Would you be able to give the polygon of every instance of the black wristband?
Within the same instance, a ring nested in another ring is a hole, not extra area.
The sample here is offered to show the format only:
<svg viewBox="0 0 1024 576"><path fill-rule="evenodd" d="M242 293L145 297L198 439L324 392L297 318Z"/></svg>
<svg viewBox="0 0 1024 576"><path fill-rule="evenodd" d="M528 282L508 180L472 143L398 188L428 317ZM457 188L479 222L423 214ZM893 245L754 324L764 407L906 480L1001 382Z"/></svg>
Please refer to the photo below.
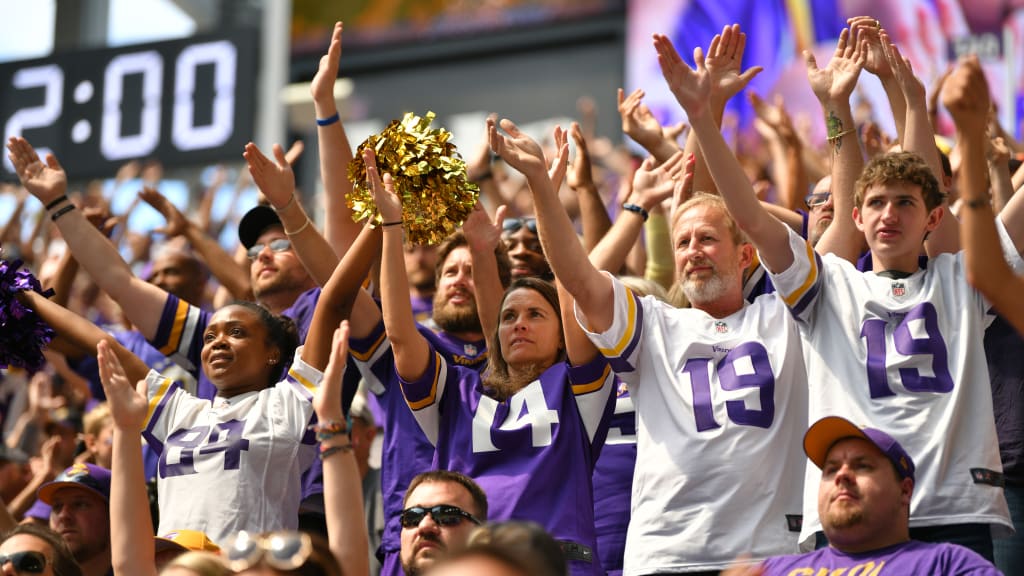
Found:
<svg viewBox="0 0 1024 576"><path fill-rule="evenodd" d="M387 222L383 222L379 225L382 227L401 226L404 222L400 220L398 221Z"/></svg>
<svg viewBox="0 0 1024 576"><path fill-rule="evenodd" d="M970 209L976 209L984 207L991 207L990 201L986 199L972 199L970 200L966 200L964 203L965 206Z"/></svg>
<svg viewBox="0 0 1024 576"><path fill-rule="evenodd" d="M648 221L649 215L648 211L644 209L640 206L632 203L624 203L621 208L626 211L632 212L641 216L644 222Z"/></svg>
<svg viewBox="0 0 1024 576"><path fill-rule="evenodd" d="M56 222L60 217L69 212L75 209L74 204L69 204L54 212L51 216L51 221Z"/></svg>
<svg viewBox="0 0 1024 576"><path fill-rule="evenodd" d="M68 200L67 195L62 195L45 205L45 210L50 211L64 201Z"/></svg>

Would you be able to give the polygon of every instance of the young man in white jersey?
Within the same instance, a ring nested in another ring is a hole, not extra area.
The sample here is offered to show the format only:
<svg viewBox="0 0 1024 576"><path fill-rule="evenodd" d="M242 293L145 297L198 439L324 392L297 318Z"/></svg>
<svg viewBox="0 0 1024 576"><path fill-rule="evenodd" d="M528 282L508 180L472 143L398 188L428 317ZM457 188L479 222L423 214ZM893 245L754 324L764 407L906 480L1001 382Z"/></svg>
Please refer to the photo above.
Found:
<svg viewBox="0 0 1024 576"><path fill-rule="evenodd" d="M673 93L686 110L719 189L738 224L750 236L781 297L798 321L806 346L811 420L834 414L886 430L920 460L933 463L918 476L910 513L913 539L960 543L992 559L991 525L997 533L1011 526L1001 487L1001 469L982 341L988 305L965 281L962 255L943 255L930 261L926 270L919 269L918 259L925 236L940 224L943 198L929 166L914 154L902 153L880 157L867 166L857 181L852 214L855 225L863 233L873 255L873 272L862 273L836 255L817 256L809 244L763 209L706 111L710 80L701 54L695 53L696 71L685 64L665 36L656 36L659 59ZM814 486L815 468L807 467L802 540L820 531ZM826 69L854 84L863 61L845 32L836 53L848 67ZM830 142L837 150L845 145L857 146L856 132L838 118L830 123ZM1007 258L1021 259L1006 237ZM847 180L833 177L833 188ZM834 227L847 215L838 215Z"/></svg>
<svg viewBox="0 0 1024 576"><path fill-rule="evenodd" d="M555 276L576 300L576 318L628 388L636 409L637 453L631 521L627 533L623 573L627 576L661 573L716 574L744 552L758 559L796 549L802 459L798 446L806 425L806 379L797 327L785 305L769 295L747 305L743 297L742 272L752 262L753 252L718 197L700 193L673 214L673 238L678 279L694 308L678 310L651 297L640 298L613 277L597 270L589 261L549 180L540 146L506 120L500 125L508 135L503 137L491 123L491 148L527 177L534 199L541 241ZM643 218L645 212L627 204L621 218Z"/></svg>

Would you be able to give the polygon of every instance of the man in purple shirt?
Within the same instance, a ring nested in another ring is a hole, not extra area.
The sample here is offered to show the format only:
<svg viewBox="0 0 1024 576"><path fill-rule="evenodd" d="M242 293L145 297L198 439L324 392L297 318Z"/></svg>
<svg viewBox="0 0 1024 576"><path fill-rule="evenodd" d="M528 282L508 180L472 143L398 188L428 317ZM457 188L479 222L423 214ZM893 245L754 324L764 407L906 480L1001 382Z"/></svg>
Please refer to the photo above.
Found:
<svg viewBox="0 0 1024 576"><path fill-rule="evenodd" d="M962 546L946 543L928 543L911 540L909 534L909 511L915 476L915 463L899 443L888 434L876 429L858 426L840 417L828 416L814 423L804 436L804 449L809 459L822 470L818 496L818 513L830 546L809 553L769 558L760 566L737 567L725 572L733 576L760 574L768 575L817 574L827 571L877 575L927 575L938 574L979 575L999 575L999 571L981 556Z"/></svg>

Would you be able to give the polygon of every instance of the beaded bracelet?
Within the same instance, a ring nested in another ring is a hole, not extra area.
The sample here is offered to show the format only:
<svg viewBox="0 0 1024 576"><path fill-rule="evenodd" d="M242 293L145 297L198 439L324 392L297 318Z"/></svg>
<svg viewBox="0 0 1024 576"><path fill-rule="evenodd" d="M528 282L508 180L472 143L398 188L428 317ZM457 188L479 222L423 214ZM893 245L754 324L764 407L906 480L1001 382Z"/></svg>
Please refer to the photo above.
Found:
<svg viewBox="0 0 1024 576"><path fill-rule="evenodd" d="M322 119L318 118L316 119L316 123L319 127L323 127L331 125L339 121L341 117L337 111L335 114L327 118Z"/></svg>
<svg viewBox="0 0 1024 576"><path fill-rule="evenodd" d="M636 204L630 203L625 203L622 205L622 209L640 215L645 223L649 219L649 215L648 211L644 209L640 206Z"/></svg>
<svg viewBox="0 0 1024 576"><path fill-rule="evenodd" d="M322 445L319 453L321 461L325 460L333 454L341 452L349 452L353 450L353 446L349 443L347 444L327 447Z"/></svg>
<svg viewBox="0 0 1024 576"><path fill-rule="evenodd" d="M308 429L313 430L316 434L316 439L321 442L341 434L346 434L348 431L348 427L345 421L326 420L309 426Z"/></svg>

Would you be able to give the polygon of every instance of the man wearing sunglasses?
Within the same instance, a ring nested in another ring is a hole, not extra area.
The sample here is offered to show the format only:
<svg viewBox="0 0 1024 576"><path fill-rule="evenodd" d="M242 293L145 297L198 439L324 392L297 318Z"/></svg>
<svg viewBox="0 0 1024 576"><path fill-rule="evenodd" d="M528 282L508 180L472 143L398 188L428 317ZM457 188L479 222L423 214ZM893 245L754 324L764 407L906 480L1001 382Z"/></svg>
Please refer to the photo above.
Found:
<svg viewBox="0 0 1024 576"><path fill-rule="evenodd" d="M549 264L541 246L539 238L536 217L524 217L520 218L505 218L502 227L502 239L505 243L512 266L511 275L513 280L524 277L538 277L548 280L553 278Z"/></svg>
<svg viewBox="0 0 1024 576"><path fill-rule="evenodd" d="M419 474L411 482L405 497L403 509L400 515L401 531L401 564L406 576L412 576L420 574L448 553L464 547L472 531L487 520L488 505L485 493L472 479L460 473L442 470L436 470Z"/></svg>
<svg viewBox="0 0 1024 576"><path fill-rule="evenodd" d="M47 576L82 576L83 573L60 536L46 527L33 524L22 524L7 533L0 545L0 574L34 575Z"/></svg>

